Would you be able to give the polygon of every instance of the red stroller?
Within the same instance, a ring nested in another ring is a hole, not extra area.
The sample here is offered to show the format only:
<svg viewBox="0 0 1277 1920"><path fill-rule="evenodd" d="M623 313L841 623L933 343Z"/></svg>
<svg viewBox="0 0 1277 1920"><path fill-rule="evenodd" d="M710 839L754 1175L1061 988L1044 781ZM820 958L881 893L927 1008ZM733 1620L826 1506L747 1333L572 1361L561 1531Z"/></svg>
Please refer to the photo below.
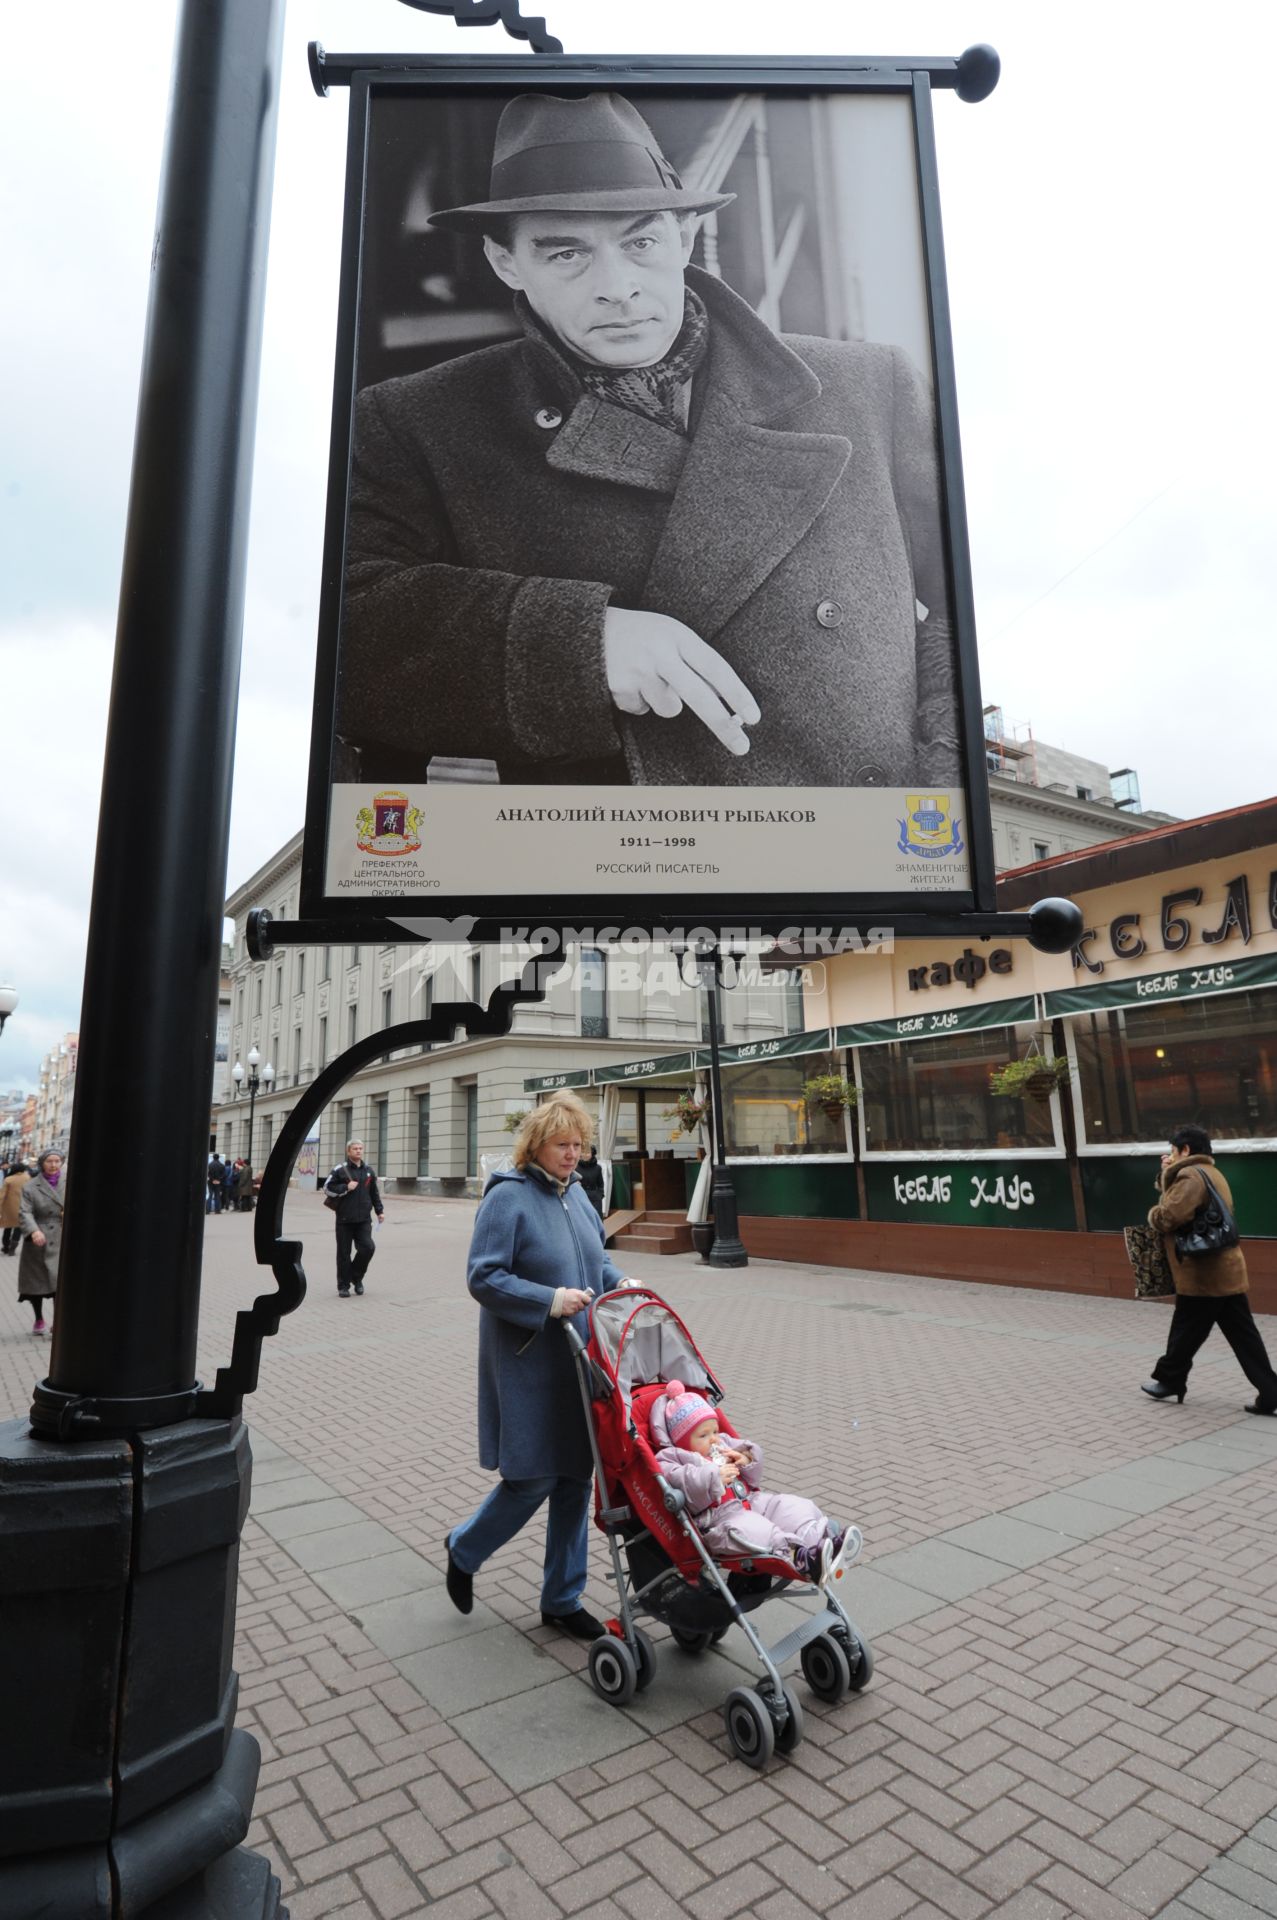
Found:
<svg viewBox="0 0 1277 1920"><path fill-rule="evenodd" d="M757 1687L735 1687L727 1696L723 1716L735 1756L754 1768L764 1767L774 1752L791 1753L802 1737L803 1719L799 1701L781 1679L780 1668L797 1652L805 1679L816 1697L832 1704L865 1687L874 1671L871 1647L832 1592L812 1587L786 1559L758 1557L714 1560L677 1491L662 1477L648 1438L649 1411L671 1378L698 1389L715 1407L721 1430L731 1438L736 1432L718 1406L723 1392L679 1317L660 1297L643 1287L630 1287L603 1294L592 1303L588 1346L568 1323L591 1440L596 1485L595 1520L608 1539L619 1597L619 1615L589 1650L591 1684L602 1699L621 1707L649 1684L656 1670L655 1648L634 1620L640 1611L668 1625L678 1646L697 1655L722 1638L733 1621L744 1631L763 1672ZM770 1598L792 1588L792 1597L818 1599L820 1609L768 1648L746 1617Z"/></svg>

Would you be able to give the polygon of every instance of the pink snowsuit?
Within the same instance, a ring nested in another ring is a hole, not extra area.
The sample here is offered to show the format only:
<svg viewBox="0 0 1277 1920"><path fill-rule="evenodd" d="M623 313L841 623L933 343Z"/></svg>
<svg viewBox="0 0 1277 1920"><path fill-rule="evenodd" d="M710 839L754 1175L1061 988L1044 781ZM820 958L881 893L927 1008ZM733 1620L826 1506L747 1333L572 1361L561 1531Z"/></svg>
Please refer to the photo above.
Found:
<svg viewBox="0 0 1277 1920"><path fill-rule="evenodd" d="M724 1444L752 1456L736 1481L725 1487L715 1460L667 1443L656 1451L657 1466L666 1480L686 1497L687 1509L704 1538L708 1551L716 1558L740 1556L771 1556L792 1560L795 1546L816 1546L834 1530L815 1503L801 1496L768 1492L762 1489L762 1450L755 1441L723 1435ZM653 1441L659 1441L665 1433L660 1401L652 1416Z"/></svg>

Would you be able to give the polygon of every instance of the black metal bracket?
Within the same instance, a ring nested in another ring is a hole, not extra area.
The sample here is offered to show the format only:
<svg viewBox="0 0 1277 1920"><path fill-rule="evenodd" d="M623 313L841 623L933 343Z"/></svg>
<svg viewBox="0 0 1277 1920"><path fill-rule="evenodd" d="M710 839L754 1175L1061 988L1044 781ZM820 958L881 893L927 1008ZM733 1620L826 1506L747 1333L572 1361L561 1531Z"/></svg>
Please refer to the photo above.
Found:
<svg viewBox="0 0 1277 1920"><path fill-rule="evenodd" d="M278 1332L280 1319L302 1305L307 1287L300 1241L283 1239L283 1216L293 1164L315 1121L346 1081L362 1068L408 1046L453 1041L461 1028L469 1039L508 1035L517 1006L542 1000L545 988L536 983L541 963L532 960L525 969L519 985L497 987L486 1008L469 1001L437 1004L429 1016L374 1033L344 1051L307 1086L281 1129L263 1172L254 1224L254 1248L257 1264L272 1268L277 1291L261 1295L237 1315L229 1365L219 1368L212 1388L198 1392L193 1411L198 1418L229 1418L242 1410L243 1398L257 1388L262 1340Z"/></svg>
<svg viewBox="0 0 1277 1920"><path fill-rule="evenodd" d="M457 27L471 27L501 24L510 37L529 42L533 54L560 55L564 53L563 42L549 34L544 17L524 17L521 11L521 0L400 0L415 10L444 16L451 14ZM308 44L308 64L314 90L321 97L327 97L330 85L349 85L350 73L356 68L348 66L349 56L329 56L317 40ZM371 62L379 66L386 56L370 56ZM361 68L369 63L361 56L356 64Z"/></svg>

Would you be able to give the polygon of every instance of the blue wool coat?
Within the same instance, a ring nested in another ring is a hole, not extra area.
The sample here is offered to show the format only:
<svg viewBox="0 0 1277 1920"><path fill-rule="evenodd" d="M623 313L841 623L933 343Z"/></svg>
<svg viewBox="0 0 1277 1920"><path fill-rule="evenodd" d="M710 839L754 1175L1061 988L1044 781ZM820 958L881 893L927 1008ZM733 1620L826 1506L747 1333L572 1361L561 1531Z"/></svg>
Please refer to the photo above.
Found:
<svg viewBox="0 0 1277 1920"><path fill-rule="evenodd" d="M597 1295L612 1290L623 1277L605 1250L603 1225L575 1175L563 1196L535 1173L507 1170L491 1176L476 1216L468 1263L468 1289L482 1307L479 1348L479 1449L481 1465L513 1480L558 1476L589 1480L592 1464L586 1420L569 1345L561 1325L549 1317L557 1287L584 1288ZM584 1312L574 1322L583 1340L589 1336Z"/></svg>

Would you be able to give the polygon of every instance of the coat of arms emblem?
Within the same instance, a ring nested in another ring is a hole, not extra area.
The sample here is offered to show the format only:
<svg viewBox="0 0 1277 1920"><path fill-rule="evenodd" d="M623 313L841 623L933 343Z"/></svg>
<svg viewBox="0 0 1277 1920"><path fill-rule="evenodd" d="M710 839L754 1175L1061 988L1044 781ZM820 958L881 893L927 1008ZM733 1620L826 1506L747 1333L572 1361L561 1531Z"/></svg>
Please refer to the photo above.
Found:
<svg viewBox="0 0 1277 1920"><path fill-rule="evenodd" d="M413 806L405 793L393 790L377 793L371 805L360 808L356 816L357 845L361 852L387 857L400 856L420 851L420 830L422 815L420 808Z"/></svg>
<svg viewBox="0 0 1277 1920"><path fill-rule="evenodd" d="M911 856L933 859L961 853L964 849L960 822L952 815L950 794L907 794L905 818L899 821L900 834L898 850Z"/></svg>

